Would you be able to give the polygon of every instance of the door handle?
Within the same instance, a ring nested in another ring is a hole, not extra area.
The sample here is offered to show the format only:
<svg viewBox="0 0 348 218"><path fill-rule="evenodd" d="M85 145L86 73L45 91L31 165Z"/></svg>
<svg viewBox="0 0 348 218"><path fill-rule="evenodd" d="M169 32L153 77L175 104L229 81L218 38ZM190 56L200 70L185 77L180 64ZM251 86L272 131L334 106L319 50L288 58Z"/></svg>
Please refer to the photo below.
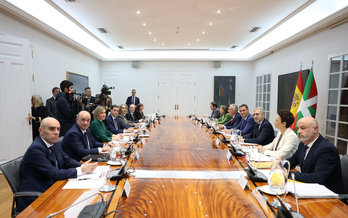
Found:
<svg viewBox="0 0 348 218"><path fill-rule="evenodd" d="M28 119L29 123L30 126L31 124L31 120L30 115L31 117L30 113L28 113L28 117L25 117L25 119Z"/></svg>
<svg viewBox="0 0 348 218"><path fill-rule="evenodd" d="M177 105L177 110L179 110L179 105Z"/></svg>

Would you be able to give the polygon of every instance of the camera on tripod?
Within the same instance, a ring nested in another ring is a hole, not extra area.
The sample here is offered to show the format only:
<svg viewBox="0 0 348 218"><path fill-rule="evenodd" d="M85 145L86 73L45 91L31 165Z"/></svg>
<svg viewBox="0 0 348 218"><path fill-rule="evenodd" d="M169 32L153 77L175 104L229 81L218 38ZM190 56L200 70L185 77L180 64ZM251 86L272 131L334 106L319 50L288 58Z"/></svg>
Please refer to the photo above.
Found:
<svg viewBox="0 0 348 218"><path fill-rule="evenodd" d="M108 87L107 85L103 85L103 86L101 90L101 95L111 95L111 93L110 89L115 89L115 87Z"/></svg>

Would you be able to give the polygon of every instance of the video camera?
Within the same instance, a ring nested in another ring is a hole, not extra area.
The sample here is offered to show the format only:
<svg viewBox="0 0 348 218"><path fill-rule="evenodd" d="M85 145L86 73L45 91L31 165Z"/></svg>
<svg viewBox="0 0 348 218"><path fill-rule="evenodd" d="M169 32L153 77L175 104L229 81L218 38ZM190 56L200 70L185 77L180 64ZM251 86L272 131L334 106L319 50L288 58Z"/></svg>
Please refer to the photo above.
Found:
<svg viewBox="0 0 348 218"><path fill-rule="evenodd" d="M110 95L111 93L112 92L108 90L113 89L115 89L115 87L108 87L107 85L103 85L102 89L101 90L101 95Z"/></svg>

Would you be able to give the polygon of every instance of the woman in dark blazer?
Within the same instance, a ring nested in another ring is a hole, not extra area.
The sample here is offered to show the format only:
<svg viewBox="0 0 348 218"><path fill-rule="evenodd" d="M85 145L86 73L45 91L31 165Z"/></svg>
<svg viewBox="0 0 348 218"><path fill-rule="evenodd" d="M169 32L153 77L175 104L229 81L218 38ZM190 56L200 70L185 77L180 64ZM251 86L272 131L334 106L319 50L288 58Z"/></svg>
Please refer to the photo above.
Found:
<svg viewBox="0 0 348 218"><path fill-rule="evenodd" d="M31 114L30 119L32 119L32 132L33 140L38 136L39 136L39 129L41 121L45 118L49 116L49 112L47 108L44 106L43 105L43 101L40 95L36 94L32 96L31 101L32 105L31 110Z"/></svg>
<svg viewBox="0 0 348 218"><path fill-rule="evenodd" d="M135 116L137 120L141 120L142 119L143 121L144 117L145 119L143 111L144 107L145 106L141 103L140 102L137 106L135 113Z"/></svg>

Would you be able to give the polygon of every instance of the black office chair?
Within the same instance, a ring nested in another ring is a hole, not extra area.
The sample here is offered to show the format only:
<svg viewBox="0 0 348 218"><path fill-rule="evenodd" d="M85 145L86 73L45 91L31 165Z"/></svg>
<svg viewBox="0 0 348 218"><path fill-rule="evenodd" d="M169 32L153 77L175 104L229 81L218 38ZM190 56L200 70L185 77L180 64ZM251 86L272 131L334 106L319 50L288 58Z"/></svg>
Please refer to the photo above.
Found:
<svg viewBox="0 0 348 218"><path fill-rule="evenodd" d="M348 155L343 155L341 159L341 166L343 182L345 194L344 195L340 195L340 199L345 203L348 205L348 199L347 201L348 195Z"/></svg>
<svg viewBox="0 0 348 218"><path fill-rule="evenodd" d="M13 193L13 202L12 206L11 217L15 217L21 212L17 212L16 209L17 202L17 198L23 196L36 196L38 197L43 193L39 192L20 192L21 180L21 176L20 169L23 156L22 156L7 162L0 165L0 170L4 173L5 177L11 188Z"/></svg>
<svg viewBox="0 0 348 218"><path fill-rule="evenodd" d="M62 142L64 138L64 136L62 136L58 138L57 143L59 143L59 145L62 145Z"/></svg>

